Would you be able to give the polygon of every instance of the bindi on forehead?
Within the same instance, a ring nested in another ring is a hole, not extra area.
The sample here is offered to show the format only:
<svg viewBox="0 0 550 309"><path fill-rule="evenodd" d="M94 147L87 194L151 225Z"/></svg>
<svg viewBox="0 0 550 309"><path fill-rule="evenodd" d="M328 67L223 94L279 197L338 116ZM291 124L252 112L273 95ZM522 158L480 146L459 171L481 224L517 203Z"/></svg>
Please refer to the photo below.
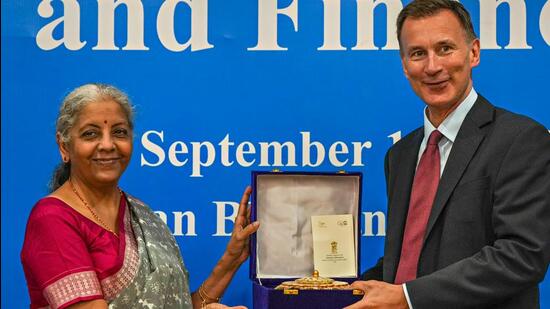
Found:
<svg viewBox="0 0 550 309"><path fill-rule="evenodd" d="M107 124L108 123L107 120L104 120L104 124Z"/></svg>

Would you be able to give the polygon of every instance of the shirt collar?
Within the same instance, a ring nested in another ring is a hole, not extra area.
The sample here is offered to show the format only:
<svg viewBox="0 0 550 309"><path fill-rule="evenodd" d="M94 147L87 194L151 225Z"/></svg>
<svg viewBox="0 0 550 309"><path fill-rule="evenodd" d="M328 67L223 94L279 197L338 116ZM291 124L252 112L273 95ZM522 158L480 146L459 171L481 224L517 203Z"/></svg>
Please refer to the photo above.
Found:
<svg viewBox="0 0 550 309"><path fill-rule="evenodd" d="M424 113L424 133L425 139L430 136L431 132L437 129L442 133L444 137L454 143L459 130L466 116L472 107L477 99L478 95L472 86L471 91L465 99L459 104L455 110L451 112L439 126L438 128L435 128L429 120L427 116L427 107L425 108Z"/></svg>

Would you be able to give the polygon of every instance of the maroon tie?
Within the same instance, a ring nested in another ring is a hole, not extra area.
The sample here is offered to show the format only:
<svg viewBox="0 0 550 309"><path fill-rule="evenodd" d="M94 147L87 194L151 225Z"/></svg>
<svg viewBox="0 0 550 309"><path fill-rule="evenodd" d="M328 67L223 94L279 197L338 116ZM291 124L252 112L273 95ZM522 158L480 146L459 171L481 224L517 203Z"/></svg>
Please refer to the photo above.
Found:
<svg viewBox="0 0 550 309"><path fill-rule="evenodd" d="M425 150L421 157L414 178L411 194L410 201L403 239L400 259L395 280L395 284L401 284L416 278L419 258L428 221L432 206L436 193L440 177L440 156L438 144L443 135L435 129L430 136Z"/></svg>

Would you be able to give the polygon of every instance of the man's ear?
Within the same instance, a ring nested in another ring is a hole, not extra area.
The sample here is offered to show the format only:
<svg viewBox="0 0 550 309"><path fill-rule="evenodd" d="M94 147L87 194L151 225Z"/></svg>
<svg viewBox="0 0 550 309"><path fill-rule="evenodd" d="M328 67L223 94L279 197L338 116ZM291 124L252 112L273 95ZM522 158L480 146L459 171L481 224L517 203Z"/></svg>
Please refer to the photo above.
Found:
<svg viewBox="0 0 550 309"><path fill-rule="evenodd" d="M60 151L61 158L64 163L66 163L70 161L69 151L68 151L66 143L64 143L59 132L57 132L56 135L56 142L58 146L59 151Z"/></svg>
<svg viewBox="0 0 550 309"><path fill-rule="evenodd" d="M403 71L406 78L409 79L409 76L408 71L406 67L405 62L404 55L401 54L401 62Z"/></svg>
<svg viewBox="0 0 550 309"><path fill-rule="evenodd" d="M480 40L477 38L472 41L470 49L470 64L471 68L478 66L480 62Z"/></svg>

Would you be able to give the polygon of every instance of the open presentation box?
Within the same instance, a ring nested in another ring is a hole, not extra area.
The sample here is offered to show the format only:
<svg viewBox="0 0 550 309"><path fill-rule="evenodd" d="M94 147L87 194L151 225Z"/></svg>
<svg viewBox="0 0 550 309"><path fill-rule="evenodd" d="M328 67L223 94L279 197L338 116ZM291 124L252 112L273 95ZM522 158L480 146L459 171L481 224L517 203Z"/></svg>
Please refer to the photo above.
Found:
<svg viewBox="0 0 550 309"><path fill-rule="evenodd" d="M283 282L313 275L314 266L311 216L353 214L356 269L354 276L331 277L335 280L353 282L359 277L360 263L359 233L361 201L362 173L257 172L252 173L253 192L251 206L251 220L260 220L261 226L257 233L251 237L250 276L253 286L253 308L341 308L361 300L362 295L352 290L276 290L275 287Z"/></svg>

